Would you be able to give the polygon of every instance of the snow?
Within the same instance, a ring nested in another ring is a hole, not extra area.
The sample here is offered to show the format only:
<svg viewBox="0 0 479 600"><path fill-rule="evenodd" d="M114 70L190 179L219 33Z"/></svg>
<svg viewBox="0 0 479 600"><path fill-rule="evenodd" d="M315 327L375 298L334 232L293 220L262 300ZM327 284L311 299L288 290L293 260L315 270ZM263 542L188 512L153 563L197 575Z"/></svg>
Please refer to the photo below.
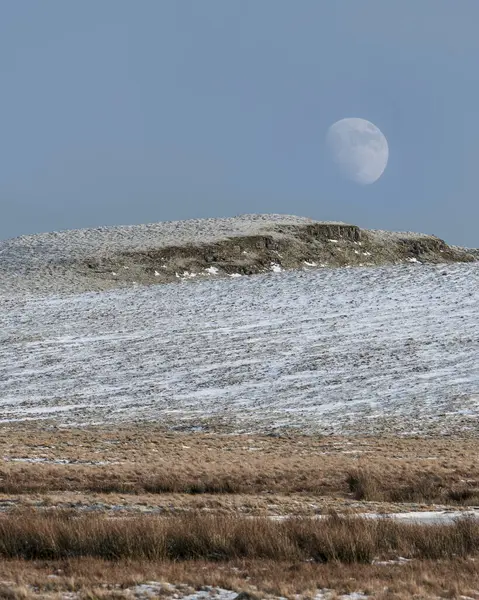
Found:
<svg viewBox="0 0 479 600"><path fill-rule="evenodd" d="M167 597L175 598L185 600L210 600L215 597L215 600L233 600L238 596L238 592L228 590L216 587L205 586L203 590L198 591L191 593L182 593L178 587L168 583L156 582L149 582L137 585L128 589L135 598L143 600L149 600L150 598Z"/></svg>
<svg viewBox="0 0 479 600"><path fill-rule="evenodd" d="M385 560L374 560L373 559L372 564L377 565L394 565L398 564L401 565L405 565L411 562L414 559L410 559L402 557L398 557L397 559Z"/></svg>
<svg viewBox="0 0 479 600"><path fill-rule="evenodd" d="M401 521L402 523L432 525L445 524L451 524L460 519L470 518L471 519L479 519L479 509L472 509L470 510L447 510L425 511L413 511L397 513L377 513L373 512L352 514L350 518L369 519L391 519ZM292 517L288 515L274 515L268 518L275 521L286 521ZM319 514L310 518L314 520L322 520L330 518L328 514Z"/></svg>
<svg viewBox="0 0 479 600"><path fill-rule="evenodd" d="M119 464L116 462L100 460L96 461L79 460L61 459L57 459L42 457L12 457L4 456L3 459L6 462L17 462L35 464L60 464L64 465L69 464L81 465L96 466L103 466L113 464Z"/></svg>
<svg viewBox="0 0 479 600"><path fill-rule="evenodd" d="M429 511L419 512L391 513L383 514L371 513L360 515L369 518L389 518L413 524L413 523L430 525L445 524L451 524L460 519L466 518L479 519L479 510L453 511L439 510L441 511Z"/></svg>
<svg viewBox="0 0 479 600"><path fill-rule="evenodd" d="M367 600L369 597L359 592L352 592L347 594L337 595L334 590L327 589L323 589L318 591L314 597L314 600Z"/></svg>
<svg viewBox="0 0 479 600"><path fill-rule="evenodd" d="M1 420L53 418L60 424L125 421L147 419L173 426L203 427L207 421L232 423L239 431L268 431L276 427L294 427L309 432L374 433L382 429L399 434L433 432L476 431L479 423L479 263L420 267L405 265L392 267L308 270L222 279L205 277L183 285L172 284L61 296L0 298L0 376Z"/></svg>
<svg viewBox="0 0 479 600"><path fill-rule="evenodd" d="M205 272L206 272L212 275L216 275L219 273L219 269L216 267L212 266L207 268L206 267Z"/></svg>
<svg viewBox="0 0 479 600"><path fill-rule="evenodd" d="M134 597L143 600L147 600L164 596L185 600L210 600L213 598L216 600L234 600L239 594L239 592L217 587L205 586L201 590L187 594L183 592L177 587L168 583L154 582L149 582L137 585L128 589ZM326 589L321 589L314 595L314 600L366 600L369 597L359 592L352 592L348 594L337 595L334 590ZM274 600L287 600L282 597L269 596ZM298 599L303 596L297 596Z"/></svg>

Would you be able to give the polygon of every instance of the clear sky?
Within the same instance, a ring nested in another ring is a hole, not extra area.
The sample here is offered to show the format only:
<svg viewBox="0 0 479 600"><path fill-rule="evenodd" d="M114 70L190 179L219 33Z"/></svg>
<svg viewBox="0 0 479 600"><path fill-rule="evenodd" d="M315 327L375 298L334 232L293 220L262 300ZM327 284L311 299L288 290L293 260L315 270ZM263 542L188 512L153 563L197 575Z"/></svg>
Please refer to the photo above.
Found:
<svg viewBox="0 0 479 600"><path fill-rule="evenodd" d="M365 227L422 231L438 235L452 243L479 246L478 158L479 118L479 0L2 0L0 27L0 238L59 229L262 212L286 213L351 222ZM344 117L362 117L375 123L388 138L390 157L384 176L372 185L361 186L341 178L332 167L324 141L329 124Z"/></svg>

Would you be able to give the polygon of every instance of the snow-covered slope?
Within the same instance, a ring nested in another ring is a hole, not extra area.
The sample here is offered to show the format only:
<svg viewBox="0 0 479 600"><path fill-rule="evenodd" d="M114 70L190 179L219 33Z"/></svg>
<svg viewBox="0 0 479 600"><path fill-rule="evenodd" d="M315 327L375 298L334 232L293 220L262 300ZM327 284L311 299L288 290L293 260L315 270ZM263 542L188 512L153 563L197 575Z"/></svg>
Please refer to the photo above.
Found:
<svg viewBox="0 0 479 600"><path fill-rule="evenodd" d="M214 426L251 431L268 431L280 427L297 427L305 431L359 433L387 430L398 433L479 432L479 263L446 265L421 265L293 271L245 277L206 280L65 296L29 297L0 297L0 419L54 418L59 423L87 423L146 419L172 426Z"/></svg>

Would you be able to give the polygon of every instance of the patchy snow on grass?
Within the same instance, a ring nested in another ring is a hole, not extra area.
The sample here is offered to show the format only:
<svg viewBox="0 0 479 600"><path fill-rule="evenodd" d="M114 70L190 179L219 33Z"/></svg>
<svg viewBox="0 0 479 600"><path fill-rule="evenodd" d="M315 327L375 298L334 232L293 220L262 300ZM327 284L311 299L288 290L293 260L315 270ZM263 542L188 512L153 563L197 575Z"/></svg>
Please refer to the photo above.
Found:
<svg viewBox="0 0 479 600"><path fill-rule="evenodd" d="M153 598L164 597L171 597L180 600L234 600L239 596L239 592L233 591L218 587L205 586L200 590L189 593L181 592L181 586L175 586L169 583L157 582L146 582L126 589L138 600L149 600ZM360 592L353 592L346 594L339 595L333 590L324 588L317 591L313 600L367 600L369 597ZM267 596L273 600L287 600L283 596ZM303 596L297 596L298 600Z"/></svg>

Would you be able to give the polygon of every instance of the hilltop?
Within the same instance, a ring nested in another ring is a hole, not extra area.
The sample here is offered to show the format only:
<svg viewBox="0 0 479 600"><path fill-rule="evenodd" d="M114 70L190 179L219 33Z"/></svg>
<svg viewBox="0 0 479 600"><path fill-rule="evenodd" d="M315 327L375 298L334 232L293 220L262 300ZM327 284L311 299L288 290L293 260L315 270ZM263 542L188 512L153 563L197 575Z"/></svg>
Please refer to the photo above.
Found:
<svg viewBox="0 0 479 600"><path fill-rule="evenodd" d="M138 284L164 283L201 277L239 276L275 271L321 267L374 266L407 263L436 263L471 262L477 259L477 254L462 248L450 246L436 236L407 232L391 232L361 229L357 226L340 222L327 222L289 215L266 214L262 215L242 215L237 217L163 222L152 224L72 230L24 236L0 242L0 292L36 292L43 293L96 291Z"/></svg>

